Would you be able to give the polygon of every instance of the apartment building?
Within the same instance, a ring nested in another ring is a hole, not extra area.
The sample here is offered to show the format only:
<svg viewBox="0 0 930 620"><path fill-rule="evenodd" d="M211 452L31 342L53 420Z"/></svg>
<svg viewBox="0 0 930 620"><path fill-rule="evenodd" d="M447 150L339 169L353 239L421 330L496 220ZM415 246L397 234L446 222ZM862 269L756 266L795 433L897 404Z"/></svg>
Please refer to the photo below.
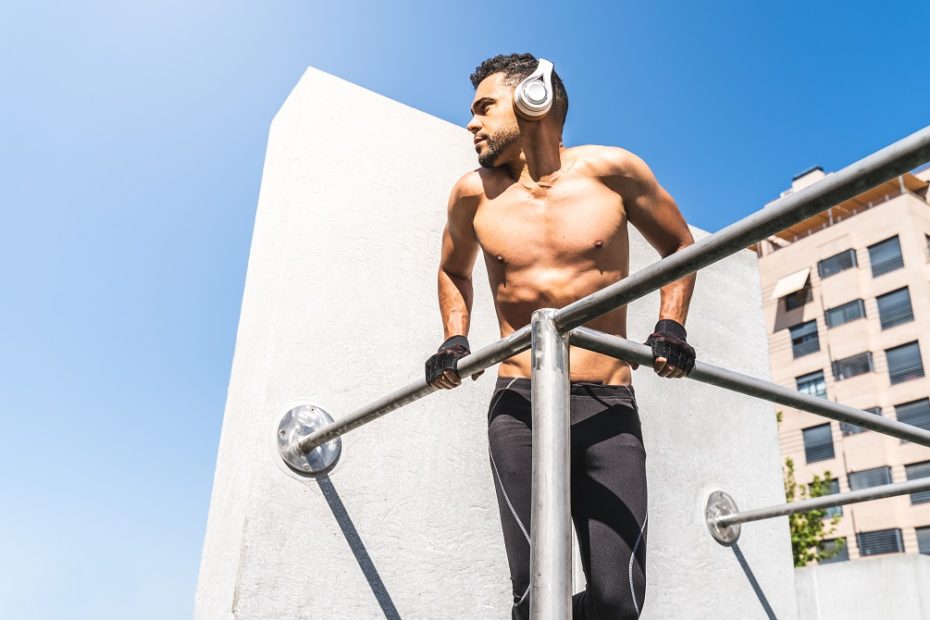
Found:
<svg viewBox="0 0 930 620"><path fill-rule="evenodd" d="M930 202L928 198L929 168L898 177L783 231L757 245L773 382L930 430ZM807 482L829 470L833 493L930 476L930 448L779 405L782 415L780 438L782 456L794 459L797 482ZM930 553L930 491L832 508L830 512L842 517L826 546L833 546L840 537L846 540L845 549L831 561L843 561L887 553ZM819 166L797 176L782 196L799 190L826 176Z"/></svg>

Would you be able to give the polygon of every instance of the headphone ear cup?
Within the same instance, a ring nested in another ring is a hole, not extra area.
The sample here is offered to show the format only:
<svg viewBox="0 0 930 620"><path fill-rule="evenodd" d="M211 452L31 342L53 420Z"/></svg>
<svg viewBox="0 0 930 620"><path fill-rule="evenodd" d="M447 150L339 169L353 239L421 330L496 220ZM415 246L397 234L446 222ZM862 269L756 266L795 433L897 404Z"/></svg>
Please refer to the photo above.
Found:
<svg viewBox="0 0 930 620"><path fill-rule="evenodd" d="M551 109L553 101L553 91L551 79L553 68L552 63L540 57L537 69L516 87L514 93L514 105L516 113L527 120L541 120Z"/></svg>

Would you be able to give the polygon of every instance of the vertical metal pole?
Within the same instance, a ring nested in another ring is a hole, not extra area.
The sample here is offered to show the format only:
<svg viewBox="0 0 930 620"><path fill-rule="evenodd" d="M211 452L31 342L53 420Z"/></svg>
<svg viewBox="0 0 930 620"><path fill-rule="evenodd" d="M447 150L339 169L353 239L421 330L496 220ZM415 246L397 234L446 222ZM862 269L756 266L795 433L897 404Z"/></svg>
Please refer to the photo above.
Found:
<svg viewBox="0 0 930 620"><path fill-rule="evenodd" d="M530 574L530 616L532 620L571 620L570 417L569 335L560 334L553 319L555 308L538 309L532 314L531 335L532 373L532 492Z"/></svg>

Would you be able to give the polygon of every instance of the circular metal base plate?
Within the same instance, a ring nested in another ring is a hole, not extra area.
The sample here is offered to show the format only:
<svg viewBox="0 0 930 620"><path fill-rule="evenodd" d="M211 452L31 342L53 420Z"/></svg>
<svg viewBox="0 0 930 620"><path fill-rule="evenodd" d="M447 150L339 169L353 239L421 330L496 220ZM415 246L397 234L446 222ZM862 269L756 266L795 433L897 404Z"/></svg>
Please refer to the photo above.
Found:
<svg viewBox="0 0 930 620"><path fill-rule="evenodd" d="M723 491L717 490L710 494L706 503L705 514L708 529L716 541L723 545L729 546L735 543L740 535L740 523L722 526L716 524L717 518L738 512L736 504L732 497Z"/></svg>
<svg viewBox="0 0 930 620"><path fill-rule="evenodd" d="M278 450L281 457L291 469L302 475L315 476L325 474L335 466L341 454L341 438L337 437L306 453L300 452L297 448L298 441L322 427L333 422L333 418L323 409L315 405L307 404L292 408L284 415L278 427L277 436Z"/></svg>

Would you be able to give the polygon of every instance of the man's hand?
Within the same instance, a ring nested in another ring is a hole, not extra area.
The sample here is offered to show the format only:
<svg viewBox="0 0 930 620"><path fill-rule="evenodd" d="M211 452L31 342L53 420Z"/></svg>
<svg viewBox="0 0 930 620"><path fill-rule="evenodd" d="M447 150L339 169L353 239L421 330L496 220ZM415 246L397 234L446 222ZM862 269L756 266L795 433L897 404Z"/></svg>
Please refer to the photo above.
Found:
<svg viewBox="0 0 930 620"><path fill-rule="evenodd" d="M449 338L440 346L436 354L432 355L425 364L426 382L430 385L444 389L451 389L461 384L461 380L456 369L456 365L458 360L470 354L469 342L465 336L457 335ZM472 375L473 382L484 372L483 370Z"/></svg>
<svg viewBox="0 0 930 620"><path fill-rule="evenodd" d="M693 368L695 361L695 350L686 341L686 332L684 326L675 321L668 319L658 320L653 333L647 339L645 343L652 348L654 371L660 376L670 378L681 378L687 376Z"/></svg>

